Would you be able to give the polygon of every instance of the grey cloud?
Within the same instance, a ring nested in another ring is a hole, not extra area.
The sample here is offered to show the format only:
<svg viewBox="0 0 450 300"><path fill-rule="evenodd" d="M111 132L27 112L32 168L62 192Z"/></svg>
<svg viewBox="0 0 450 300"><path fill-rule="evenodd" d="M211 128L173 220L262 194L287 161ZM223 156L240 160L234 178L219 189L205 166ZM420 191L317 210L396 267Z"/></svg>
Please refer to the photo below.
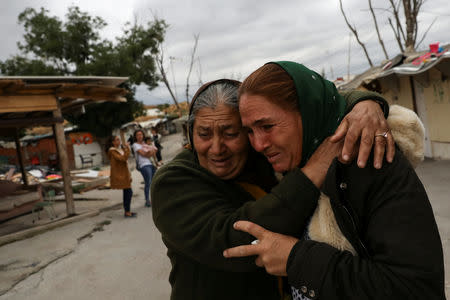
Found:
<svg viewBox="0 0 450 300"><path fill-rule="evenodd" d="M100 1L84 0L76 2L82 9L103 17L109 24L104 33L106 37L117 36L126 20L131 21L135 15L139 21L146 22L152 19L154 13L166 20L170 26L167 32L165 46L165 57L174 56L173 66L178 95L183 101L187 69L193 44L193 34L200 33L200 37L197 55L201 61L203 82L220 77L231 76L244 78L252 71L266 62L272 60L285 59L299 61L319 72L324 68L330 77L332 67L335 77L347 74L348 44L349 31L340 13L338 0L303 1L241 0L220 1L202 0L136 0L125 3L121 1ZM38 7L44 5L49 8L52 14L57 13L63 16L71 0L34 1L30 0L18 0L16 1L0 1L0 22L8 24L0 27L3 38L3 46L0 50L0 60L16 52L15 43L21 36L20 27L16 26L17 14L28 5ZM345 9L352 23L357 25L359 33L365 43L375 64L379 64L384 58L373 28L373 22L367 8L367 2L356 0L343 0ZM435 16L440 16L420 48L425 49L429 43L436 41L449 42L447 30L450 26L450 10L446 0L427 1L420 16L422 33ZM147 103L170 102L170 97L163 85L148 93L145 87L138 87L138 96ZM351 47L351 73L360 73L369 67L360 47L352 36ZM390 57L398 53L398 48L391 32L384 12L378 20ZM198 87L197 64L191 76L191 94ZM387 0L374 0L374 7L387 9ZM170 81L172 76L170 65L167 60Z"/></svg>

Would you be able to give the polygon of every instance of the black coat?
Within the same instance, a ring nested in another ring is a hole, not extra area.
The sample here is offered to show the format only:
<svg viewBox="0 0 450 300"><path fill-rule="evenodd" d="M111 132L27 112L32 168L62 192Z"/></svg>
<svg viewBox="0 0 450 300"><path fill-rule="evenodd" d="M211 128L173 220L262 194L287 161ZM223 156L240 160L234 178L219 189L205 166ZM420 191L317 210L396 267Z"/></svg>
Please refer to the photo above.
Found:
<svg viewBox="0 0 450 300"><path fill-rule="evenodd" d="M360 169L355 163L344 165L335 160L329 170L324 186L323 191L330 199L331 206L340 231L350 243L357 255L347 251L341 251L325 243L309 240L299 241L291 251L287 265L289 283L297 288L308 297L315 299L445 299L444 284L444 267L442 246L432 209L423 186L412 167L398 149L393 163L384 162L382 169L378 170L371 167Z"/></svg>

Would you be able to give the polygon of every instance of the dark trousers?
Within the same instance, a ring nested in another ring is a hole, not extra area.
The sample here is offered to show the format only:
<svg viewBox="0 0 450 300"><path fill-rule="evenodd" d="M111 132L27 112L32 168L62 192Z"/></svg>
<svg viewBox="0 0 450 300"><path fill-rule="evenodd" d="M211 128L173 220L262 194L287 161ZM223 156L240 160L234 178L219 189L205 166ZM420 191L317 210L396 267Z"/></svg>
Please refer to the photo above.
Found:
<svg viewBox="0 0 450 300"><path fill-rule="evenodd" d="M130 212L131 199L133 194L133 192L131 188L127 188L129 189L123 189L123 205L125 212Z"/></svg>
<svg viewBox="0 0 450 300"><path fill-rule="evenodd" d="M159 147L156 153L156 157L158 162L160 162L162 159L161 153L161 149Z"/></svg>

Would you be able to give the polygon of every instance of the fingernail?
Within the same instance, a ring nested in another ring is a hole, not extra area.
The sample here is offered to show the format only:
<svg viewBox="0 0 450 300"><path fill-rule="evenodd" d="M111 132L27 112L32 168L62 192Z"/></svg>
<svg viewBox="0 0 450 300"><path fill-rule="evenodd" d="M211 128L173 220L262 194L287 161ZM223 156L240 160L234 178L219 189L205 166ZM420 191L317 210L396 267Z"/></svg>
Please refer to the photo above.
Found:
<svg viewBox="0 0 450 300"><path fill-rule="evenodd" d="M224 251L223 252L223 256L226 257L228 256L226 255L228 255L226 250Z"/></svg>
<svg viewBox="0 0 450 300"><path fill-rule="evenodd" d="M236 228L237 227L237 223L236 221L233 225L233 228Z"/></svg>
<svg viewBox="0 0 450 300"><path fill-rule="evenodd" d="M364 168L364 163L362 161L358 161L358 165L360 168Z"/></svg>
<svg viewBox="0 0 450 300"><path fill-rule="evenodd" d="M343 157L344 160L347 161L349 160L349 155L345 154Z"/></svg>
<svg viewBox="0 0 450 300"><path fill-rule="evenodd" d="M376 169L380 169L381 168L381 164L380 163L376 163L375 167Z"/></svg>

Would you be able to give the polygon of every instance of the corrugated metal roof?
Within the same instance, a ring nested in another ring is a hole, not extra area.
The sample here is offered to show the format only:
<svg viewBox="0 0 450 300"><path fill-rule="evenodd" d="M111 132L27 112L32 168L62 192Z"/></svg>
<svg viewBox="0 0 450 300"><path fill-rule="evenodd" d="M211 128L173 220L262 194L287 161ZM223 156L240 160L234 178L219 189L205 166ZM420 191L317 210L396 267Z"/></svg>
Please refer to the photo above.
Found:
<svg viewBox="0 0 450 300"><path fill-rule="evenodd" d="M339 90L357 89L369 84L376 79L396 74L401 76L416 75L425 72L434 67L440 64L444 61L450 59L450 45L446 45L442 47L445 52L437 57L431 57L416 65L412 63L413 60L429 52L428 50L412 54L404 59L405 63L391 68L384 71L382 66L373 67L358 75L351 81L338 87ZM391 61L396 60L395 56Z"/></svg>
<svg viewBox="0 0 450 300"><path fill-rule="evenodd" d="M438 57L433 57L428 60L428 62L419 65L415 65L411 63L403 64L378 74L377 78L385 77L393 74L406 75L416 75L425 72L439 64L442 60L450 59L450 52L447 51Z"/></svg>

